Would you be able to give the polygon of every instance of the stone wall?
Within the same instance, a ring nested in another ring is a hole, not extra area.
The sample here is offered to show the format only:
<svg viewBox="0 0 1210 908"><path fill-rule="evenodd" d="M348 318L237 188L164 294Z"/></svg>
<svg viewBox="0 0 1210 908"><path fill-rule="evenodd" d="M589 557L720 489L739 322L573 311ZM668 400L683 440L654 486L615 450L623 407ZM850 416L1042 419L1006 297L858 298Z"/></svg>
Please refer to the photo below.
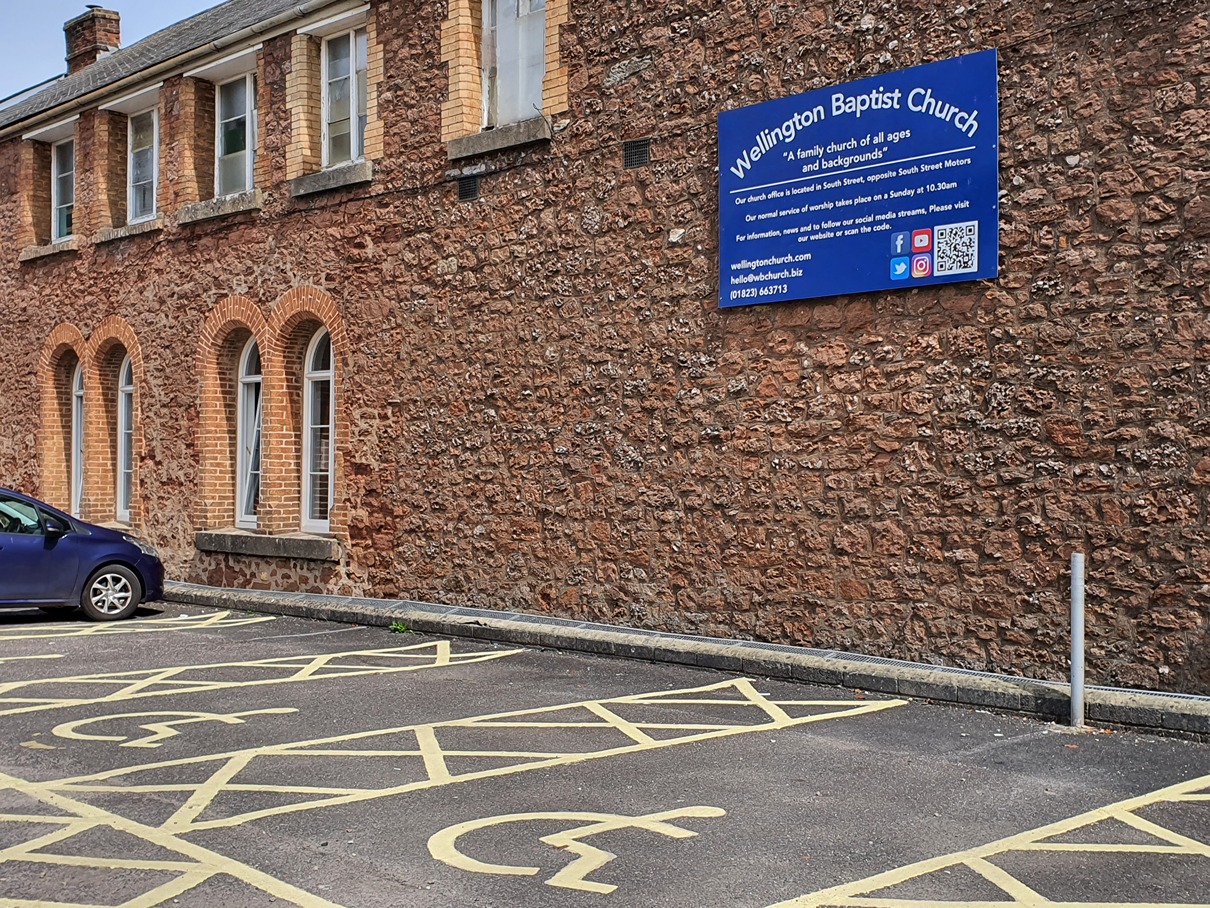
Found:
<svg viewBox="0 0 1210 908"><path fill-rule="evenodd" d="M1073 548L1089 552L1089 677L1097 682L1210 693L1210 323L1208 319L1210 24L1201 5L1178 2L877 2L873 3L573 1L560 37L570 110L555 117L553 142L458 163L482 172L482 199L460 204L440 136L448 78L440 60L444 3L389 0L375 10L387 66L376 96L384 147L369 186L291 200L288 193L290 36L267 41L263 57L264 206L260 212L176 228L18 265L12 245L0 260L0 346L9 356L0 378L0 482L38 491L39 356L56 325L74 324L86 338L106 317L120 314L138 335L143 355L141 531L165 550L177 579L318 589L527 610L680 631L784 641L1054 678L1066 672L1066 561ZM987 47L1000 49L1002 262L999 280L721 311L717 299L717 112ZM217 303L241 295L269 318L273 302L302 285L322 289L339 309L350 340L339 360L343 561L335 565L198 553L200 334ZM18 217L20 142L0 143L0 225L12 238ZM652 166L624 172L620 141L652 137Z"/></svg>

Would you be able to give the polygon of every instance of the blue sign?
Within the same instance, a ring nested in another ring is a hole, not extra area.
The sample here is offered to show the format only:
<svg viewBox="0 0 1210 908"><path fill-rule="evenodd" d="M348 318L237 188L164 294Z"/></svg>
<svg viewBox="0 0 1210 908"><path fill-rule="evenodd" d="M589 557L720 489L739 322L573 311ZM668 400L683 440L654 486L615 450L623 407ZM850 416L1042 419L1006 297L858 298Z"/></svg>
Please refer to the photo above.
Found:
<svg viewBox="0 0 1210 908"><path fill-rule="evenodd" d="M989 50L731 111L719 115L720 231L720 306L725 307L991 278L998 274L998 107L996 50Z"/></svg>

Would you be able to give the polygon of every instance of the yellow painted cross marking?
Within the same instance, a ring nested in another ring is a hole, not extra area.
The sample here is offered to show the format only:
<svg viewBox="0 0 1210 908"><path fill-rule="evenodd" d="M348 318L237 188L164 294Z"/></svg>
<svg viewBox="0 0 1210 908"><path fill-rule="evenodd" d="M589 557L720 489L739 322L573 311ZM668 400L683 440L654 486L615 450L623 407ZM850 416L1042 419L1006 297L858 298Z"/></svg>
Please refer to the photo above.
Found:
<svg viewBox="0 0 1210 908"><path fill-rule="evenodd" d="M274 658L244 662L222 663L8 682L0 682L0 716L127 701L143 698L327 679L388 674L490 661L517 654L520 650L494 650L452 653L449 641L441 640L388 649L350 651ZM246 680L249 669L257 670L268 677ZM67 692L85 688L84 695L70 696ZM366 664L372 658L395 664Z"/></svg>
<svg viewBox="0 0 1210 908"><path fill-rule="evenodd" d="M841 885L772 906L776 908L926 908L940 904L953 908L1092 908L1094 903L1053 901L1032 889L994 862L998 858L1022 853L1089 854L1158 855L1210 858L1210 776L1204 776L975 848L915 863L852 883ZM896 897L883 891L911 881L926 882L931 875L949 874L952 869L965 867L1003 891L1005 897L992 901L973 899L958 901L951 895L940 901L921 895L911 898ZM1200 840L1176 832L1137 814L1144 808L1181 803L1197 805L1208 814L1200 826ZM1078 831L1085 831L1084 839L1106 821L1126 824L1152 838L1151 843L1089 842L1058 842L1054 839ZM1210 901L1182 903L1132 902L1096 902L1094 908L1210 908ZM1079 882L1078 871L1067 865L1065 872L1070 881Z"/></svg>
<svg viewBox="0 0 1210 908"><path fill-rule="evenodd" d="M297 908L341 908L336 904L173 835L48 790L45 786L0 773L0 792L13 791L26 796L42 808L33 807L33 812L0 814L0 828L23 824L37 826L32 838L0 849L0 864L10 871L27 864L41 868L42 875L63 880L65 868L87 868L104 880L107 871L115 874L110 888L94 879L90 887L96 891L132 891L140 886L140 872L149 875L140 893L121 904L123 908L150 908L169 903L215 877L228 877ZM135 837L163 854L159 859L114 858L60 853L71 849L75 837L85 835L85 840L106 832ZM64 899L51 902L0 897L0 907L7 908L92 908L92 903L65 901L69 887L61 881L57 886ZM164 873L173 875L169 881L163 882Z"/></svg>
<svg viewBox="0 0 1210 908"><path fill-rule="evenodd" d="M79 795L90 793L154 793L162 799L183 798L180 808L161 828L179 835L206 829L234 827L263 818L319 808L359 803L443 786L757 732L766 732L823 721L870 714L904 705L904 701L771 700L744 678L691 689L571 703L420 725L411 725L255 748L108 771L46 784L53 790ZM282 795L282 804L260 809L206 816L215 800L226 793L244 797L250 792ZM306 775L342 781L345 786L298 786L294 767L304 764L323 771ZM408 771L401 784L369 784L387 760L387 769ZM684 707L705 705L724 715L712 723L701 723ZM622 713L652 707L664 721L649 722L623 718ZM542 747L534 733L551 730L572 731L557 738L562 747ZM206 767L213 766L203 781L184 781L180 766ZM280 785L241 779L245 769L255 764L252 777L280 779ZM490 736L490 743L470 747L457 743L470 729L478 743ZM492 765L481 770L464 764L478 762Z"/></svg>
<svg viewBox="0 0 1210 908"><path fill-rule="evenodd" d="M233 616L229 610L205 615L170 618L151 618L109 623L82 623L78 622L67 624L0 626L0 641L88 636L101 636L234 627L256 624L276 620L275 616Z"/></svg>
<svg viewBox="0 0 1210 908"><path fill-rule="evenodd" d="M122 714L89 718L62 724L53 729L53 735L64 739L125 742L118 745L124 747L159 748L164 740L178 735L180 726L214 722L230 725L244 724L245 717L261 715L278 715L298 713L294 708L270 708L240 713L224 714L201 712L155 712ZM79 729L98 724L127 719L141 719L154 718L169 720L143 724L138 727L153 734L132 741L125 735L102 735L81 733Z"/></svg>
<svg viewBox="0 0 1210 908"><path fill-rule="evenodd" d="M576 855L576 860L546 881L551 886L604 894L614 892L617 886L589 881L587 877L616 859L617 855L583 842L586 838L623 829L640 829L678 839L694 837L697 833L674 825L669 821L686 818L723 817L727 812L718 808L698 806L673 810L637 817L597 813L569 812L525 813L494 817L461 823L441 831L429 839L428 848L434 858L458 869L481 874L532 876L540 873L540 868L485 863L466 856L457 847L457 839L471 832L507 824L541 821L560 821L587 824L543 837L539 841Z"/></svg>

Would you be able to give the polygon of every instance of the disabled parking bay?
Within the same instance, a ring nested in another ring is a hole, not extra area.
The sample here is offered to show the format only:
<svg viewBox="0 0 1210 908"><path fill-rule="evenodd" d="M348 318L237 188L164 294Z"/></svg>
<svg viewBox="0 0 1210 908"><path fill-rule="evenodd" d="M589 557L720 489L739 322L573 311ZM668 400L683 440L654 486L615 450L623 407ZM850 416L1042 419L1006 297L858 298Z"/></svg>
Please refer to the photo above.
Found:
<svg viewBox="0 0 1210 908"><path fill-rule="evenodd" d="M1210 746L1132 733L1081 733L1019 717L687 668L239 612L163 604L117 625L33 612L0 612L0 905L213 906L602 906L777 906L1210 905Z"/></svg>

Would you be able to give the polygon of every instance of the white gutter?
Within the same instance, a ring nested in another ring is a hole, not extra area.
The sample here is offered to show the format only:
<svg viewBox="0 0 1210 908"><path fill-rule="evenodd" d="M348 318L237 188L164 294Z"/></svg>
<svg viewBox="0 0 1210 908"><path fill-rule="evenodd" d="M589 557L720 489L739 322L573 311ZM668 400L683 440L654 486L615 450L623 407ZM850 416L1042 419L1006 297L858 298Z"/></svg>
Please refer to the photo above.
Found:
<svg viewBox="0 0 1210 908"><path fill-rule="evenodd" d="M15 135L35 131L40 123L61 119L74 112L97 106L98 101L110 96L128 93L131 88L156 80L169 78L185 71L193 63L245 41L266 40L294 30L294 23L322 9L340 4L352 7L364 4L363 0L311 0L307 0L289 10L143 70L69 101L0 128L0 141Z"/></svg>

